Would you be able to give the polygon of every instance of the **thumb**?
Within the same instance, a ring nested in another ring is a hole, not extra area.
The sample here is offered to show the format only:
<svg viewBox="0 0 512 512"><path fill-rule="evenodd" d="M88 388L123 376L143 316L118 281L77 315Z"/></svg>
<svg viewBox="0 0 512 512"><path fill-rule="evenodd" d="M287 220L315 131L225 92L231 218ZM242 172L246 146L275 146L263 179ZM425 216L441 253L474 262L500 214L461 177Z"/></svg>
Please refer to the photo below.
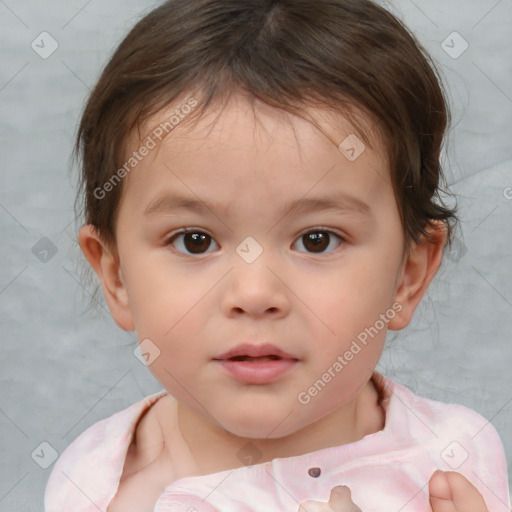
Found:
<svg viewBox="0 0 512 512"><path fill-rule="evenodd" d="M308 501L304 502L300 505L298 512L332 512L332 509L327 502L321 502L313 500Z"/></svg>
<svg viewBox="0 0 512 512"><path fill-rule="evenodd" d="M360 508L352 501L351 493L350 489L346 486L340 486L342 485L332 488L329 500L329 505L334 512L362 512Z"/></svg>

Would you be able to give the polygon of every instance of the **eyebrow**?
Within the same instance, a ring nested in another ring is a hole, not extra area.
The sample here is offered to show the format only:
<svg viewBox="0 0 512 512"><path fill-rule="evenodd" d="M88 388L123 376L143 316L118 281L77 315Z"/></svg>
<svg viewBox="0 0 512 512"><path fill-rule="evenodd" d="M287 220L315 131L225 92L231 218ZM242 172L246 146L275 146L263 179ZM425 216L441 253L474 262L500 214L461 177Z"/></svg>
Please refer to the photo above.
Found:
<svg viewBox="0 0 512 512"><path fill-rule="evenodd" d="M370 215L371 211L369 205L355 197L344 194L341 195L315 198L303 198L286 203L283 208L281 213L294 215L312 211L322 211L333 210L349 214L355 214L366 217ZM225 216L228 204L226 206L216 203L207 203L199 200L193 197L178 195L165 194L158 197L147 205L144 211L144 216L150 216L160 214L171 213L177 210L188 210L196 212L203 213L207 210L214 212L219 212Z"/></svg>

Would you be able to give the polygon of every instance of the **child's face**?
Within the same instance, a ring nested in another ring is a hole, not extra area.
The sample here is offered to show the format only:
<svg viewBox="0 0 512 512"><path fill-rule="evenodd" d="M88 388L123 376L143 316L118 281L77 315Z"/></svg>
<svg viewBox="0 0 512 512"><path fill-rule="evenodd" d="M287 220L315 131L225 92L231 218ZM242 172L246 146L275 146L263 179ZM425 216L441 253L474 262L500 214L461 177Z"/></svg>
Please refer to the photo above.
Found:
<svg viewBox="0 0 512 512"><path fill-rule="evenodd" d="M260 122L255 121L252 109L239 97L234 97L213 125L213 117L204 118L195 126L177 126L158 150L151 151L129 175L119 211L117 234L121 278L106 295L114 317L121 328L136 330L139 341L149 339L161 352L148 368L173 396L208 420L237 435L252 438L278 438L295 432L342 406L349 406L367 382L381 355L387 328L403 328L421 297L409 298L419 287L405 268L402 228L382 145L367 149L354 161L349 161L338 148L307 121L263 107L255 109ZM272 344L296 358L285 373L266 383L252 384L240 381L227 372L216 358L240 344ZM323 111L315 111L324 117L324 126L338 143L354 132L345 120ZM307 207L314 198L340 205L329 209L300 208L287 215L288 205L301 200ZM193 208L169 208L178 195L198 204ZM177 236L171 245L169 239L185 226L198 235ZM156 124L168 119L177 106L152 120Z"/></svg>

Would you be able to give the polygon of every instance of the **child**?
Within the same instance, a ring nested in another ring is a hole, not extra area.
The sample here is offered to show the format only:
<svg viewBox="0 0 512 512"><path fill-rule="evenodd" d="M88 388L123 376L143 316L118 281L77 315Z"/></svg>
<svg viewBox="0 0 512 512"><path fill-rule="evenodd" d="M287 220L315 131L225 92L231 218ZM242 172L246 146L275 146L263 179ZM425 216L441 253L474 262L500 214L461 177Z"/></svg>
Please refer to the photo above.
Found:
<svg viewBox="0 0 512 512"><path fill-rule="evenodd" d="M500 438L488 421L469 409L421 398L375 371L388 331L406 327L440 265L445 244L450 240L456 216L437 196L442 173L438 161L449 116L435 67L422 47L392 14L368 0L169 0L142 19L119 46L93 90L82 117L76 144L83 161L82 185L85 220L78 237L83 252L99 278L113 318L123 330L136 331L143 360L164 389L91 426L71 444L56 463L46 488L46 512L280 511L315 510L381 512L509 511L507 469Z"/></svg>

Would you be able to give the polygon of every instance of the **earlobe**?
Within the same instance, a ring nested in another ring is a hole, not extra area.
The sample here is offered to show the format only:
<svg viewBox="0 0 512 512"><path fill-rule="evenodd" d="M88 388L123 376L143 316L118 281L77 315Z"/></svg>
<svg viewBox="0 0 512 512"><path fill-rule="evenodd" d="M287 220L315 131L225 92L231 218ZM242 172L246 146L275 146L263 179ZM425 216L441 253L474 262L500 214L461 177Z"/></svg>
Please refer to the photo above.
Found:
<svg viewBox="0 0 512 512"><path fill-rule="evenodd" d="M441 221L435 221L433 226L427 227L430 237L423 237L417 244L412 243L408 257L402 265L394 299L394 302L401 304L402 308L388 324L388 328L392 330L399 330L405 328L410 322L415 311L441 264L444 246L447 238L447 232L445 224Z"/></svg>
<svg viewBox="0 0 512 512"><path fill-rule="evenodd" d="M100 280L104 295L109 308L116 323L124 330L129 331L134 330L134 324L127 291L122 274L118 256L115 251L108 247L102 239L94 226L87 224L80 229L78 237L79 244L86 258Z"/></svg>

